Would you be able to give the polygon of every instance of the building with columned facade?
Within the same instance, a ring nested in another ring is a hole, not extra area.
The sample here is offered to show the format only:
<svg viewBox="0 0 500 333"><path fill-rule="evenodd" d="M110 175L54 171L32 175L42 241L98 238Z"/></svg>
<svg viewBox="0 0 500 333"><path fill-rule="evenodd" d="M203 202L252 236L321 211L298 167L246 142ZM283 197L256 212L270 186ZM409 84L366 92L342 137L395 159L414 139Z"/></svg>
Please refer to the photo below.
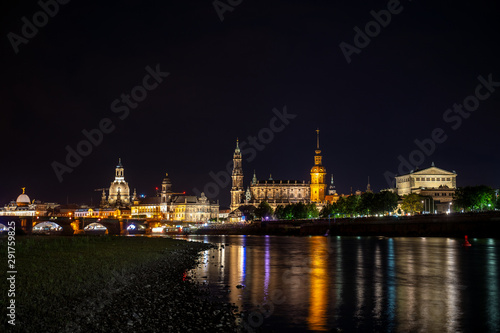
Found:
<svg viewBox="0 0 500 333"><path fill-rule="evenodd" d="M430 167L422 170L413 170L409 173L401 175L395 177L396 184L395 193L401 196L413 193L418 194L422 196L431 198L433 202L431 203L424 202L424 210L433 213L443 213L452 209L450 207L457 188L456 183L456 179L457 175L455 171L448 171L438 168L432 163Z"/></svg>

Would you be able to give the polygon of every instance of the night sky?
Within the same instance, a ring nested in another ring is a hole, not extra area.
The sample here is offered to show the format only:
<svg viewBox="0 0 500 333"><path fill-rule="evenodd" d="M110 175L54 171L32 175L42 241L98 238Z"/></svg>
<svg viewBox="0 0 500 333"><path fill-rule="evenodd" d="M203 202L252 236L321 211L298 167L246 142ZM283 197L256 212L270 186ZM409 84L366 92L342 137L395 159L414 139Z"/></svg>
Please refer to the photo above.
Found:
<svg viewBox="0 0 500 333"><path fill-rule="evenodd" d="M454 1L402 1L399 5L386 1L279 1L231 0L232 6L219 17L212 1L72 1L59 5L58 12L44 22L37 1L2 1L1 16L0 136L2 145L0 169L0 206L15 198L25 186L31 199L64 203L98 203L101 194L93 190L110 186L119 156L125 168L125 180L140 194L153 195L167 171L170 175L174 191L192 193L213 181L209 174L224 171L234 152L236 138L248 142L248 136L261 137L268 141L258 153L244 156L245 185L249 183L255 168L258 178L309 180L316 142L315 129L319 128L323 162L329 174L333 172L339 193L349 193L351 188L364 190L369 176L373 190L388 188L385 172L397 174L401 156L406 160L419 160L421 169L434 162L438 167L458 172L458 186L485 184L496 188L500 186L498 125L500 118L500 62L498 5L490 0L464 4ZM54 161L66 165L67 145L74 149L85 137L82 131L97 129L103 120L115 129L102 136L102 142L59 180L53 168ZM370 41L351 54L349 64L340 46L341 42L355 46L355 26L364 31L367 23L375 20L370 11L387 10L388 5L394 10L389 23L379 31L371 30ZM441 128L446 141L437 143L429 156L416 152L415 140L429 140L435 128ZM269 137L273 108L282 113L285 106L290 118L283 128L280 121L272 123L280 129ZM37 33L23 40L23 16L31 25L34 14L40 25ZM466 118L448 109L467 100L475 111L464 113ZM145 99L130 107L120 99L138 86L135 95ZM487 81L490 74L490 86L478 89L484 100L474 104L479 75ZM223 206L229 205L229 189L227 185L217 197ZM140 88L146 75L157 70L158 82L151 77L145 82L151 90Z"/></svg>

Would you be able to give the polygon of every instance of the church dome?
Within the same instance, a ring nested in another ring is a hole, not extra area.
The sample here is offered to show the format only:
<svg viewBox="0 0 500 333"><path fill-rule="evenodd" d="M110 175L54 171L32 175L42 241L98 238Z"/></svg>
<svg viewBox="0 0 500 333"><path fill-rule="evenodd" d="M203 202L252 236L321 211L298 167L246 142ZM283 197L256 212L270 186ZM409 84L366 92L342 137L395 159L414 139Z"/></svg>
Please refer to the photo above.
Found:
<svg viewBox="0 0 500 333"><path fill-rule="evenodd" d="M23 189L23 193L20 195L18 197L16 201L17 206L28 206L30 203L30 199L24 192L24 187Z"/></svg>

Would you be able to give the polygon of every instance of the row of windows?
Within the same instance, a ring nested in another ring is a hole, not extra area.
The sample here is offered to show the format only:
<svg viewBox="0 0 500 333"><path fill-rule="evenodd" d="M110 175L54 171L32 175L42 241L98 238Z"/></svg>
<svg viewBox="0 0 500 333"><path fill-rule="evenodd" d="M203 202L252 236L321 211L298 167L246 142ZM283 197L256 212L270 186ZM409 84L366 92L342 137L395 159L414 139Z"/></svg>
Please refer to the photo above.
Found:
<svg viewBox="0 0 500 333"><path fill-rule="evenodd" d="M453 196L453 193L449 192L451 193L434 193L434 196Z"/></svg>
<svg viewBox="0 0 500 333"><path fill-rule="evenodd" d="M449 176L448 178L442 177L433 178L429 177L423 178L425 177L418 177L417 176L416 181L451 181L451 179Z"/></svg>
<svg viewBox="0 0 500 333"><path fill-rule="evenodd" d="M288 195L290 196L282 195L284 194L279 195L278 192L275 197L272 192L267 195L268 198L286 198L288 197L293 199L296 196L292 193ZM260 192L258 198L264 198L266 197L265 193ZM300 194L297 194L297 198L302 198L302 193L298 193Z"/></svg>

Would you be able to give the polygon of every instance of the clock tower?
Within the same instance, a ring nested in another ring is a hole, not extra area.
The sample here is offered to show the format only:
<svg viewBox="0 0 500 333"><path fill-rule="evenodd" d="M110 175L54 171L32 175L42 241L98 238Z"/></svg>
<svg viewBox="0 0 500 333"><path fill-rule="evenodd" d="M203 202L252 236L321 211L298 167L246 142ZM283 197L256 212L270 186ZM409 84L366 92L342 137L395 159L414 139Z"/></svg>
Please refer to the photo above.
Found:
<svg viewBox="0 0 500 333"><path fill-rule="evenodd" d="M321 151L319 147L319 129L317 129L317 147L315 151L314 161L314 165L311 170L311 177L310 190L311 202L320 203L324 202L325 198L326 186L326 168L322 164L322 160Z"/></svg>

